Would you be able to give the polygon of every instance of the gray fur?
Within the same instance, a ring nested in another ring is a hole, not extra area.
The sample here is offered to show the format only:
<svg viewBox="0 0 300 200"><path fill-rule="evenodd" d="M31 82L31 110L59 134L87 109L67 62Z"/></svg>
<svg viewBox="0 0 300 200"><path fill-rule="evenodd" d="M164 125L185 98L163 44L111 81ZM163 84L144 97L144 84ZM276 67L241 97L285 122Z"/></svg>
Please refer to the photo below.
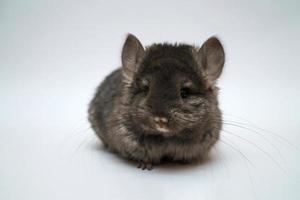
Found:
<svg viewBox="0 0 300 200"><path fill-rule="evenodd" d="M99 86L89 108L89 120L95 132L108 149L126 158L137 161L142 169L152 169L152 164L159 164L164 158L177 162L189 162L203 158L217 141L221 127L221 113L218 106L216 80L221 73L224 62L224 54L222 46L216 38L211 38L200 48L187 45L152 45L144 50L139 41L133 35L129 35L124 45L122 54L123 66L110 74ZM173 84L178 85L184 74L188 74L192 70L206 93L202 95L193 95L181 100L177 93L178 89ZM147 94L143 96L134 92L134 86L139 78L145 75L149 76L150 71L159 75L152 75L152 84ZM170 131L162 132L153 130L154 118L159 115L167 116L169 120L167 127ZM165 71L170 62L179 65L179 69L169 72ZM159 76L166 73L170 77L157 87L154 83L159 84ZM177 54L185 58L179 58ZM183 64L186 60L189 64ZM207 63L212 63L210 67Z"/></svg>

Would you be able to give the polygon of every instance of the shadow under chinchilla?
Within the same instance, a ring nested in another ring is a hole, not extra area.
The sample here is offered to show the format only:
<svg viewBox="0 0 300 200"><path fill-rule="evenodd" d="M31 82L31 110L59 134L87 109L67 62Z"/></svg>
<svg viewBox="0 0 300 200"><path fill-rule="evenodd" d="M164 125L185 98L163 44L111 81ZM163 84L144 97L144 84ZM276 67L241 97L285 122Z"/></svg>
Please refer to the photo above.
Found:
<svg viewBox="0 0 300 200"><path fill-rule="evenodd" d="M194 169L198 169L207 165L211 165L212 164L216 161L214 156L213 154L209 154L208 156L199 160L190 162L173 162L167 159L163 159L163 161L157 166L154 167L161 171L165 171L167 172L188 170Z"/></svg>
<svg viewBox="0 0 300 200"><path fill-rule="evenodd" d="M195 161L191 162L176 162L169 160L171 159L165 158L163 159L160 164L154 165L154 168L150 171L154 171L167 172L165 173L171 172L188 170L197 169L204 167L207 167L207 165L211 165L217 162L217 159L215 155L216 154L210 153L208 155L200 160ZM133 160L123 158L123 157L119 156L116 154L111 154L111 153L103 144L99 142L94 143L90 145L91 150L92 150L106 154L106 153L111 155L121 163L119 164L129 165L129 166L137 169L138 170L142 170L137 168L137 162ZM145 169L144 171L149 171L149 170Z"/></svg>

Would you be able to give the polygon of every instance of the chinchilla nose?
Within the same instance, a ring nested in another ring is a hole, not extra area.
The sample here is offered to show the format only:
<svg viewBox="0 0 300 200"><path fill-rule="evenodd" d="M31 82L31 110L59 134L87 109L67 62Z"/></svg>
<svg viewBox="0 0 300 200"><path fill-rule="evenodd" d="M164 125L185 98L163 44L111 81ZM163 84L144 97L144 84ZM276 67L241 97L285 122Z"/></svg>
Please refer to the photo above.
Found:
<svg viewBox="0 0 300 200"><path fill-rule="evenodd" d="M156 117L158 116L154 117L154 121L159 124L167 124L169 120L165 117Z"/></svg>

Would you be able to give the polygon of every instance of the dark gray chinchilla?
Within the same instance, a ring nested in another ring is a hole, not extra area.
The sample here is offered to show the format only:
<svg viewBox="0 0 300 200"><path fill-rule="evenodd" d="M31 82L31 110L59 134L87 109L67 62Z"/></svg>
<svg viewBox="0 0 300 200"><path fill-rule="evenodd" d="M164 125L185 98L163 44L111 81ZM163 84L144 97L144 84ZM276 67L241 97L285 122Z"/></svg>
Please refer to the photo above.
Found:
<svg viewBox="0 0 300 200"><path fill-rule="evenodd" d="M190 162L203 158L217 141L222 125L222 120L217 98L218 89L215 84L222 71L225 57L222 45L218 39L214 37L209 38L200 48L184 44L154 44L144 49L138 39L133 35L129 34L123 47L122 54L122 67L111 73L100 85L89 107L89 120L97 135L108 149L124 157L138 162L138 167L144 169L152 169L153 164L158 164L165 159L176 162Z"/></svg>

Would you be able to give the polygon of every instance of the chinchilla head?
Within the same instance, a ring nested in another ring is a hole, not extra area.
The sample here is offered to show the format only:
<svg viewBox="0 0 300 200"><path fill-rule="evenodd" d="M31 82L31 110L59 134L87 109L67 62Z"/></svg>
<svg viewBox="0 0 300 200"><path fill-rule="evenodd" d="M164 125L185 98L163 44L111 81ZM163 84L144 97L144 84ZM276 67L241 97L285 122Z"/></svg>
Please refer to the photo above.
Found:
<svg viewBox="0 0 300 200"><path fill-rule="evenodd" d="M187 130L191 130L195 128L209 129L212 122L220 118L217 100L217 95L215 83L222 71L224 63L224 51L222 46L218 39L214 37L210 38L203 44L201 48L184 44L154 44L144 49L138 39L134 36L129 34L123 47L122 53L123 95L123 101L125 105L125 111L127 118L126 124L140 134L150 134L161 135L166 137L183 134Z"/></svg>

